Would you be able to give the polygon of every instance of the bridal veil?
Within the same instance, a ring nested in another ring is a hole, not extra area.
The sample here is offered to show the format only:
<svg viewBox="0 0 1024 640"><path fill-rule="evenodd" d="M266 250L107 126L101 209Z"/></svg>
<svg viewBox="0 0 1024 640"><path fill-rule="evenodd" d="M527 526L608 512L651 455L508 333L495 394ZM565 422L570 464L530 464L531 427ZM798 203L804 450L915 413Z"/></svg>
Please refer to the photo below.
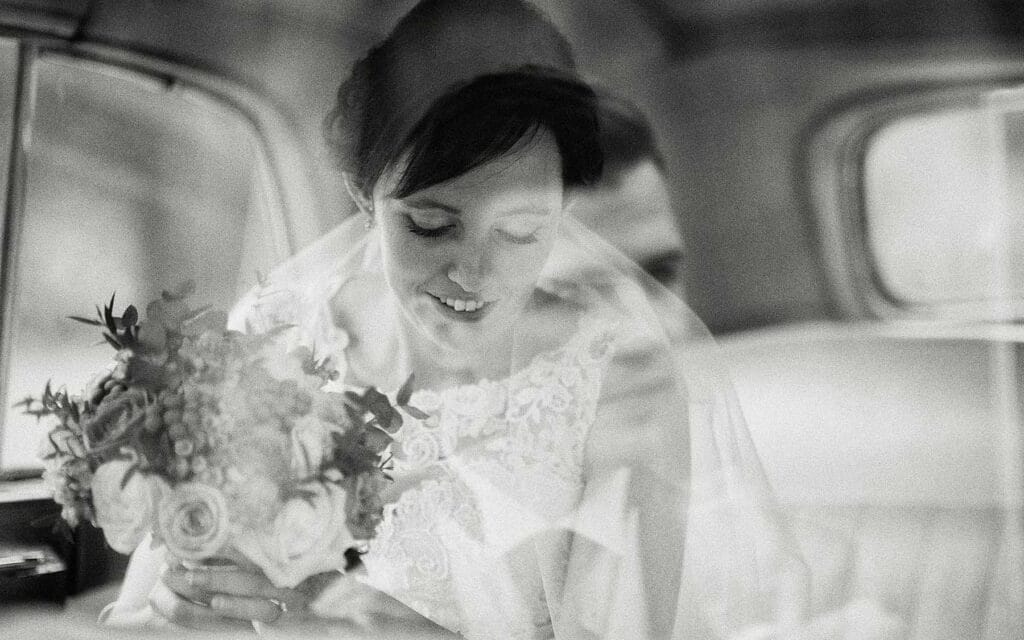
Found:
<svg viewBox="0 0 1024 640"><path fill-rule="evenodd" d="M751 441L724 362L710 334L691 310L617 251L570 218L563 223L512 340L511 376L532 376L537 363L568 352L586 366L545 368L564 376L535 381L530 390L558 410L539 416L516 415L524 430L508 434L538 451L561 448L560 437L577 438L582 479L574 500L552 506L539 488L526 497L483 467L461 464L458 448L434 456L465 490L481 522L469 563L446 566L461 632L468 637L508 637L501 618L509 608L520 607L556 638L744 638L785 637L799 626L806 584L805 570L775 503ZM339 107L328 120L328 136L338 152L343 171L357 178L375 169L367 166L381 148L398 147L429 107L453 87L511 71L546 74L579 84L566 41L527 4L518 0L424 0L400 22L386 44L368 53L385 82L362 78L368 66L358 64L339 94ZM339 350L357 339L393 356L355 377L389 391L407 374L393 316L397 311L380 279L373 230L364 233L351 220L274 274L297 298L278 309L306 309L297 332L305 342L327 341ZM374 335L344 335L335 328L323 301L343 283L368 281L364 296L376 315L366 328ZM354 120L380 133L374 140L359 136ZM581 385L570 378L595 370L594 385ZM588 397L562 397L566 387ZM544 473L543 465L533 465L529 473ZM565 402L581 408L572 416ZM372 552L366 562L374 579Z"/></svg>
<svg viewBox="0 0 1024 640"><path fill-rule="evenodd" d="M570 218L565 220L537 285L534 300L517 323L510 378L528 381L497 397L500 425L466 428L450 440L429 440L430 455L420 455L406 439L406 455L446 469L440 476L404 484L423 494L443 486L437 479L457 479L458 491L436 491L434 501L401 501L396 509L427 524L402 530L400 543L420 549L438 542L432 537L468 510L478 514L471 545L441 553L403 554L406 562L421 563L417 575L444 574L447 617L409 596L408 585L387 577L373 551L366 557L369 584L469 638L516 637L508 629L531 617L554 638L782 638L798 630L807 588L804 567L767 484L719 350L706 328L686 305L612 247ZM409 372L381 273L375 231L365 231L353 218L280 268L232 320L238 329L259 330L282 322L295 323L294 339L332 357L349 375L392 393ZM374 335L353 336L331 323L325 299L352 280L371 283ZM380 370L354 373L342 359L353 340L372 341L394 357ZM579 491L567 502L545 478L558 477L573 461L560 453L578 448L582 475ZM533 452L529 468L506 457L486 435L501 428L506 442L518 439ZM496 381L481 381L458 388L467 405L484 404ZM330 617L352 614L341 594L319 610ZM412 397L430 411L437 402L428 390ZM369 546L392 546L397 541L385 530ZM529 484L505 481L521 469ZM594 385L578 384L578 376L593 375ZM405 434L421 427L408 418ZM572 367L561 354L573 353Z"/></svg>

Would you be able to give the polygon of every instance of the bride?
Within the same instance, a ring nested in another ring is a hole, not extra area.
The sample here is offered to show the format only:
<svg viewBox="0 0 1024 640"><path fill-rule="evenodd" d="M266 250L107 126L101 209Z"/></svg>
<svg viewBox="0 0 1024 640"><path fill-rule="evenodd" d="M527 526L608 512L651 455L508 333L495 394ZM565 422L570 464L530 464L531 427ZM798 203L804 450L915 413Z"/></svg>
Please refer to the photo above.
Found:
<svg viewBox="0 0 1024 640"><path fill-rule="evenodd" d="M681 302L572 219L573 190L599 178L602 163L593 93L576 75L568 43L538 11L521 0L423 0L350 71L326 124L347 188L362 212L283 265L236 307L230 323L244 332L293 325L281 338L330 356L345 384L395 391L411 373L417 386L410 402L427 417L407 420L393 443L393 478L382 523L356 566L334 580L320 576L294 590L278 589L257 572L184 570L145 543L137 550L108 622L218 628L252 620L282 628L338 622L381 635L402 629L477 638L620 638L761 637L796 623L801 601L801 566L776 518L769 492L720 362L704 328Z"/></svg>

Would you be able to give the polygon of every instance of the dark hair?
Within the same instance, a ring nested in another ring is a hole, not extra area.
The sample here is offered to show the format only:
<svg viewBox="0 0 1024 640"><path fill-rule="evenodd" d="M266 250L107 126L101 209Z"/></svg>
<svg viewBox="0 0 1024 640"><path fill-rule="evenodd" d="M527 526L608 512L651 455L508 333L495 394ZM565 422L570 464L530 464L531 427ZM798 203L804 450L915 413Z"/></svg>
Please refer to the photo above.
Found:
<svg viewBox="0 0 1024 640"><path fill-rule="evenodd" d="M562 181L567 188L589 184L601 177L602 158L592 92L585 85L548 74L525 71L484 76L443 96L430 110L408 137L402 153L407 154L407 162L395 192L396 196L403 197L427 187L461 175L512 150L522 142L528 142L542 127L553 134L562 160Z"/></svg>
<svg viewBox="0 0 1024 640"><path fill-rule="evenodd" d="M594 92L576 77L569 45L553 25L532 6L519 0L424 0L401 20L389 36L353 66L350 76L339 87L336 105L325 120L326 139L341 169L349 174L356 187L368 195L384 173L401 159L405 165L394 195L401 197L458 176L511 151L543 129L553 134L561 156L563 184L568 187L590 184L600 177L602 159ZM508 20L506 29L484 35L466 14L474 12L476 20ZM464 62L477 63L474 53L492 57L471 67L485 72L459 78ZM418 52L429 51L436 66L433 76L423 73ZM447 50L426 46L444 41ZM486 40L498 32L497 42Z"/></svg>
<svg viewBox="0 0 1024 640"><path fill-rule="evenodd" d="M623 174L644 161L651 161L660 170L664 172L666 167L664 158L658 147L652 127L648 119L638 106L630 100L600 88L597 93L600 142L604 158L604 179L613 182L621 178Z"/></svg>

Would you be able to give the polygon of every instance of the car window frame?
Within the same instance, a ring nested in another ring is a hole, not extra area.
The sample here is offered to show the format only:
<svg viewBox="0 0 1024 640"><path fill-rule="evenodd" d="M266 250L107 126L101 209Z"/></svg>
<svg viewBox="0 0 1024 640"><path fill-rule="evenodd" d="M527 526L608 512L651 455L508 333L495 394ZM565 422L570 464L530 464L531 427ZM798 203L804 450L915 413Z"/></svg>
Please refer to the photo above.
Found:
<svg viewBox="0 0 1024 640"><path fill-rule="evenodd" d="M979 319L970 304L915 305L906 303L888 289L876 264L869 238L866 199L865 165L869 149L877 133L899 118L980 104L982 96L995 90L1024 87L1024 72L1018 71L954 81L940 81L894 84L844 96L815 115L800 138L797 181L800 202L815 231L821 263L835 311L845 319L860 320L956 322Z"/></svg>
<svg viewBox="0 0 1024 640"><path fill-rule="evenodd" d="M280 261L320 235L318 223L321 204L314 188L313 171L306 160L309 155L303 148L292 124L268 101L244 85L213 73L130 49L95 43L68 40L40 34L2 33L18 43L15 107L11 122L9 147L0 162L5 177L4 206L0 216L0 397L5 397L9 372L5 363L13 340L10 319L13 309L20 221L24 213L24 193L26 184L24 142L30 126L29 118L33 98L32 67L39 58L52 55L76 59L92 64L105 65L116 73L123 73L158 82L217 103L219 107L235 112L250 132L258 155L256 162L267 192L267 222L272 230L275 256ZM41 469L7 469L0 456L0 481L40 477ZM6 406L0 413L0 447L3 436Z"/></svg>

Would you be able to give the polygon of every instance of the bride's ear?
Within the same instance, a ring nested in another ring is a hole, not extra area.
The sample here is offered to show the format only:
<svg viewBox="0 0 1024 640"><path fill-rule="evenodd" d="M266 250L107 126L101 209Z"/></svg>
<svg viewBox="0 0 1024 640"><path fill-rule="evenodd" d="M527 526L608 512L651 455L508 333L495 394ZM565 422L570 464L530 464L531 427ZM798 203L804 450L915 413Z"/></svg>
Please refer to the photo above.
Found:
<svg viewBox="0 0 1024 640"><path fill-rule="evenodd" d="M564 215L569 216L575 216L577 205L580 199L578 191L571 189L573 190L568 190L564 193L562 201L562 210Z"/></svg>
<svg viewBox="0 0 1024 640"><path fill-rule="evenodd" d="M342 176L345 188L348 194L363 215L371 219L373 218L373 206L372 199L367 196L356 184L351 174L343 171Z"/></svg>

